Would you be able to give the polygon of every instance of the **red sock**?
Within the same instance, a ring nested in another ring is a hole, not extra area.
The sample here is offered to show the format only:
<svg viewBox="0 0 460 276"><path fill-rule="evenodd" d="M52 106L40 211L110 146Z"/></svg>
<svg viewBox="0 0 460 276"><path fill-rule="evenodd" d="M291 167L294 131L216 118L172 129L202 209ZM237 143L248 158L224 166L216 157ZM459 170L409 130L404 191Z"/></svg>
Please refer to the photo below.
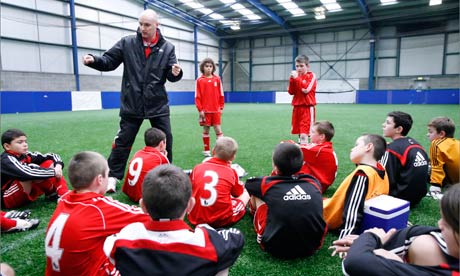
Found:
<svg viewBox="0 0 460 276"><path fill-rule="evenodd" d="M204 151L210 151L210 138L209 133L203 133L202 136L204 147Z"/></svg>
<svg viewBox="0 0 460 276"><path fill-rule="evenodd" d="M220 133L216 133L216 140L222 137L223 137L223 133L222 132Z"/></svg>
<svg viewBox="0 0 460 276"><path fill-rule="evenodd" d="M6 231L16 226L16 220L11 219L7 218L4 217L4 212L2 212L1 221L1 229L2 231Z"/></svg>

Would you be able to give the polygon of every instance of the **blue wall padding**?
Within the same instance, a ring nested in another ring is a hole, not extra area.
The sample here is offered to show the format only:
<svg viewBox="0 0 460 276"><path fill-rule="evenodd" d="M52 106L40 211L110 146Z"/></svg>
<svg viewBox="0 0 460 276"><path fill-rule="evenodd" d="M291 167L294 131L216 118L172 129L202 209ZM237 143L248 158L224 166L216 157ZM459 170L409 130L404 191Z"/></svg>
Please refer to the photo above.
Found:
<svg viewBox="0 0 460 276"><path fill-rule="evenodd" d="M194 93L193 91L191 92L170 92L168 93L169 101L171 105L189 105L194 104Z"/></svg>
<svg viewBox="0 0 460 276"><path fill-rule="evenodd" d="M358 90L356 96L356 103L361 104L460 104L460 100L459 89L435 89L433 90L424 90L420 91L412 90Z"/></svg>
<svg viewBox="0 0 460 276"><path fill-rule="evenodd" d="M67 111L72 110L71 97L71 91L66 91L58 92L54 91L50 92L30 91L3 91L0 93L1 107L1 114L12 113L38 112L61 111Z"/></svg>
<svg viewBox="0 0 460 276"><path fill-rule="evenodd" d="M108 109L119 108L120 106L120 92L104 91L102 91L101 94L101 98L102 108L104 109Z"/></svg>
<svg viewBox="0 0 460 276"><path fill-rule="evenodd" d="M237 92L226 92L225 95L225 102L234 103L275 103L275 95L276 95L275 91L252 92L246 91L239 91Z"/></svg>

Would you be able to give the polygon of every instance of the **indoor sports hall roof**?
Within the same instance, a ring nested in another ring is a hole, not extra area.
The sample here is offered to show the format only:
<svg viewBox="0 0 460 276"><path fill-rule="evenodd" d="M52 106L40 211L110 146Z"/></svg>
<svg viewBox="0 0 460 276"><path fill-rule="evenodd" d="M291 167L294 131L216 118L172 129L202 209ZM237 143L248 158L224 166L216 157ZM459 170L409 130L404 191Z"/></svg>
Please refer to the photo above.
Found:
<svg viewBox="0 0 460 276"><path fill-rule="evenodd" d="M318 31L337 30L355 28L366 28L372 31L377 27L396 26L399 33L410 35L422 29L429 29L433 31L443 29L448 19L459 19L459 0L166 0L145 0L144 3L168 13L182 18L223 38L234 38L252 36L260 36L287 33L303 33L311 31Z"/></svg>

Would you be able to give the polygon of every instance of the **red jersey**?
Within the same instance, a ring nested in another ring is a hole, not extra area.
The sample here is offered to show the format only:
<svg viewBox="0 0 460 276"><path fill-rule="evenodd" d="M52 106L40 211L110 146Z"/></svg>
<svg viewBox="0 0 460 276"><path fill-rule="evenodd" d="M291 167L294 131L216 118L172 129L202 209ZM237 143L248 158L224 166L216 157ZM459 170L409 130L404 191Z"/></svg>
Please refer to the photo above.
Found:
<svg viewBox="0 0 460 276"><path fill-rule="evenodd" d="M206 113L216 113L221 111L224 107L224 94L222 85L221 80L219 76L213 75L209 78L203 75L202 75L196 80L195 97L195 104L199 112L203 111Z"/></svg>
<svg viewBox="0 0 460 276"><path fill-rule="evenodd" d="M192 192L196 202L194 207L188 216L189 221L194 225L202 223L206 223L214 227L219 227L221 223L225 223L228 217L233 216L232 201L232 197L239 197L244 191L244 184L240 182L236 171L231 168L231 163L217 158L212 158L198 165L193 169L190 177L192 184Z"/></svg>
<svg viewBox="0 0 460 276"><path fill-rule="evenodd" d="M114 267L110 263L103 251L103 245L107 236L117 233L125 226L134 222L147 222L151 220L149 216L143 213L141 209L137 207L124 204L105 196L93 192L79 193L72 191L63 196L58 202L57 206L50 220L46 234L45 247L47 261L45 275L107 275L114 272Z"/></svg>
<svg viewBox="0 0 460 276"><path fill-rule="evenodd" d="M315 95L317 83L316 77L313 72L307 72L306 74L300 75L296 78L290 78L289 81L288 94L293 95L292 104L293 106L306 105L316 105L316 99ZM306 89L307 94L303 92L302 89Z"/></svg>
<svg viewBox="0 0 460 276"><path fill-rule="evenodd" d="M129 164L127 175L121 190L134 202L138 202L142 196L142 186L145 175L152 169L160 165L165 164L169 164L167 157L157 149L153 147L147 146L135 153Z"/></svg>
<svg viewBox="0 0 460 276"><path fill-rule="evenodd" d="M338 160L334 151L333 147L332 142L325 142L320 144L315 144L313 143L305 145L300 145L301 149L303 153L304 163L300 171L300 174L309 174L315 177L321 184L323 194L329 186L334 182L337 172L338 164Z"/></svg>

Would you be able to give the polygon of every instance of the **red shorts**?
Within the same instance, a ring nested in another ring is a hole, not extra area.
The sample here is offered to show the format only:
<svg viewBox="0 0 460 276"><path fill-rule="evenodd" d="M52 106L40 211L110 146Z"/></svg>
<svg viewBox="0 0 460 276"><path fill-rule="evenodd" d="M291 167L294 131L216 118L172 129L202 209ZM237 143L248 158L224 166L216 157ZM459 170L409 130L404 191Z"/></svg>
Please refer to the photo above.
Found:
<svg viewBox="0 0 460 276"><path fill-rule="evenodd" d="M227 218L216 221L210 225L214 227L215 228L228 227L233 225L235 224L242 219L245 214L246 210L244 203L240 199L236 198L232 198L232 215L227 217Z"/></svg>
<svg viewBox="0 0 460 276"><path fill-rule="evenodd" d="M253 221L254 229L256 233L257 237L257 241L262 247L261 239L262 241L262 236L264 232L266 225L267 215L268 209L267 205L264 203L258 207L255 212Z"/></svg>
<svg viewBox="0 0 460 276"><path fill-rule="evenodd" d="M292 114L291 133L292 134L305 134L309 135L310 134L310 130L314 123L316 119L316 113L315 106L311 105L312 106L294 106Z"/></svg>
<svg viewBox="0 0 460 276"><path fill-rule="evenodd" d="M30 194L27 194L24 190L22 185L19 180L15 180L10 184L9 188L4 191L2 200L4 205L1 207L4 208L9 209L21 207L27 204L36 200L40 195L44 194L43 190L38 185L32 185Z"/></svg>
<svg viewBox="0 0 460 276"><path fill-rule="evenodd" d="M210 126L221 125L221 113L219 112L215 112L217 113L205 113L205 117L204 121L202 120L199 121L200 126Z"/></svg>

